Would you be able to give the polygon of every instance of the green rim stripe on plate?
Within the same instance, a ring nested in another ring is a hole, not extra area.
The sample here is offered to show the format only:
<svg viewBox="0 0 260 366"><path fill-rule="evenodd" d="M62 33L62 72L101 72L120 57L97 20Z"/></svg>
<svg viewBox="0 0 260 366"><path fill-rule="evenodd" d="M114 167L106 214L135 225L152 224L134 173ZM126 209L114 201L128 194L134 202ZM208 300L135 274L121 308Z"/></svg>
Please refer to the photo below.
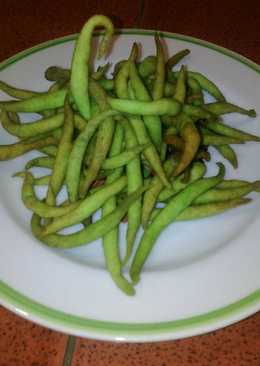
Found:
<svg viewBox="0 0 260 366"><path fill-rule="evenodd" d="M43 320L55 322L57 325L61 325L67 327L77 327L75 328L91 331L108 332L112 334L116 332L128 333L137 333L140 335L148 332L154 334L168 332L175 332L195 326L199 326L220 320L240 312L248 307L258 303L260 299L260 290L256 291L239 301L213 311L200 315L173 321L153 323L120 323L104 321L100 321L81 317L68 314L51 308L38 303L21 294L7 285L0 281L0 293L3 299L15 306L19 306L19 310L23 311L36 316Z"/></svg>
<svg viewBox="0 0 260 366"><path fill-rule="evenodd" d="M225 48L206 41L201 40L190 36L166 32L160 32L159 34L165 38L174 39L178 40L185 41L205 47L216 51L234 59L239 62L244 64L259 73L260 73L260 66L245 57ZM45 42L30 48L15 55L0 63L0 70L3 70L12 64L20 60L44 49L68 42L76 40L78 34L74 34L67 36L63 37L53 40ZM116 30L115 34L132 35L153 36L156 32L152 30L124 29L126 30ZM100 34L103 32L95 32L95 36Z"/></svg>
<svg viewBox="0 0 260 366"><path fill-rule="evenodd" d="M76 316L59 311L43 305L23 295L0 280L0 301L13 307L19 314L19 311L48 322L50 326L64 326L70 328L72 327L81 330L97 332L101 334L127 334L137 335L148 334L173 333L193 327L197 327L218 321L228 319L229 316L237 314L254 306L260 304L260 290L256 291L236 302L226 306L204 314L183 319L173 321L153 323L125 323L101 321ZM248 59L232 51L208 42L197 39L193 37L165 32L160 32L160 35L166 38L184 41L199 45L210 49L227 56L245 65L260 74L260 66ZM13 64L35 53L54 46L72 41L77 38L77 34L72 35L45 42L21 52L0 63L0 70L3 70ZM155 34L155 31L149 30L126 29L116 31L116 34L150 36ZM101 32L96 32L97 36Z"/></svg>

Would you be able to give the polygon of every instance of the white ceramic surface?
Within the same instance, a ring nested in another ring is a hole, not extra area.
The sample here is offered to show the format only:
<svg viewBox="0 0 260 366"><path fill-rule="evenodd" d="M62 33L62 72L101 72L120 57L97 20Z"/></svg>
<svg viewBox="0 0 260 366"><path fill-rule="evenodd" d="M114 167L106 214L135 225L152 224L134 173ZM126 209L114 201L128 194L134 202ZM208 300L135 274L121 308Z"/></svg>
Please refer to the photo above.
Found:
<svg viewBox="0 0 260 366"><path fill-rule="evenodd" d="M255 199L251 204L233 210L218 216L197 221L173 224L163 232L145 266L140 283L136 288L136 296L128 298L116 288L104 268L104 261L100 241L78 249L60 251L50 249L34 239L30 231L30 212L24 208L20 198L21 182L11 177L13 173L19 171L26 161L36 154L30 153L15 160L0 163L0 302L10 309L27 318L52 328L74 334L102 339L136 341L151 341L177 338L206 332L230 324L251 314L260 309L260 247L259 243L260 225L260 198L255 194L249 195ZM162 32L169 55L187 47L192 53L183 61L192 70L201 71L217 84L230 102L255 109L259 115L260 80L259 67L248 60L232 52L194 38ZM42 44L19 55L1 65L0 79L19 87L45 91L49 84L44 78L44 70L51 65L69 67L74 43L72 36ZM260 179L260 143L249 143L235 147L239 161L239 169L235 172L226 161L227 172L226 177L253 180ZM131 46L134 40L142 45L142 57L155 52L152 31L126 30L117 38L112 51L107 60L113 62L127 58ZM230 124L246 131L260 135L260 118L251 119L245 116L233 114L225 118ZM208 167L208 174L214 174L216 170L215 162L223 159L212 149L212 160ZM0 144L10 143L15 140L0 129ZM121 225L121 243L123 251L125 226ZM4 94L0 94L1 99L5 99Z"/></svg>

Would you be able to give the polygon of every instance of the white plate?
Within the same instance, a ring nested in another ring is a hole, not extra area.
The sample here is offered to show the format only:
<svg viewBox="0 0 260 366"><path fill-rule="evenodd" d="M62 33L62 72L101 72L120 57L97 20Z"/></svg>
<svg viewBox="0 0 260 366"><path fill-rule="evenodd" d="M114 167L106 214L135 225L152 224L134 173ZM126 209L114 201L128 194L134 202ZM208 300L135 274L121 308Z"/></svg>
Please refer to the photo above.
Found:
<svg viewBox="0 0 260 366"><path fill-rule="evenodd" d="M0 163L0 227L1 231L0 258L0 302L9 309L26 318L54 329L81 336L112 340L137 341L150 341L181 338L206 332L228 325L260 310L260 247L259 243L260 211L260 202L257 195L251 204L214 217L192 222L174 224L164 231L145 266L140 283L136 288L136 297L129 298L116 288L105 270L100 243L73 250L62 251L49 249L33 238L29 228L30 213L23 207L20 197L21 181L10 177L34 154L30 153L13 161ZM229 101L247 107L255 107L259 113L260 82L259 67L247 59L228 50L194 38L162 32L170 54L184 48L189 48L192 54L184 59L189 68L202 72L215 81ZM69 67L75 36L70 36L42 44L19 54L1 64L1 79L19 87L44 90L50 85L44 79L44 70L51 65ZM125 30L118 36L108 60L113 62L127 58L133 40L142 44L142 55L154 54L153 31ZM239 159L239 168L236 172L227 165L227 176L251 180L260 179L260 144L250 143L235 148ZM260 135L260 120L237 115L231 115L225 119L240 128ZM1 130L0 143L7 143L14 140ZM208 173L216 173L216 168L212 161ZM220 156L212 152L214 161L220 160Z"/></svg>

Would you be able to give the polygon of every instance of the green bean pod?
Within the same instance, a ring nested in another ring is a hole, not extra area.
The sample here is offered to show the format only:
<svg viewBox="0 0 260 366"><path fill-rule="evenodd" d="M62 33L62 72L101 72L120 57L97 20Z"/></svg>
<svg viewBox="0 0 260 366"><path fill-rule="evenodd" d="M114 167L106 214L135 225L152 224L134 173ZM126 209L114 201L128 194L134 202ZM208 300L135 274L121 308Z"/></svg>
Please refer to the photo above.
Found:
<svg viewBox="0 0 260 366"><path fill-rule="evenodd" d="M83 220L91 215L97 210L112 196L120 192L127 184L127 180L125 176L119 178L114 182L110 184L89 196L83 200L80 204L74 211L55 220L45 227L42 232L43 236L45 236L56 232L66 227L74 225L79 223Z"/></svg>
<svg viewBox="0 0 260 366"><path fill-rule="evenodd" d="M0 148L0 161L13 159L26 153L33 150L37 150L43 147L45 147L51 145L55 145L57 142L57 140L51 136L47 136L30 142L23 141L12 144L6 145L1 145Z"/></svg>
<svg viewBox="0 0 260 366"><path fill-rule="evenodd" d="M112 23L108 17L101 15L94 15L86 22L81 31L74 50L71 68L71 76L70 85L73 98L82 116L88 120L90 117L90 105L88 91L89 62L91 49L91 40L95 27L105 27L105 33L99 46L98 51L100 57L105 56L108 50L108 47L114 32L114 28Z"/></svg>
<svg viewBox="0 0 260 366"><path fill-rule="evenodd" d="M159 154L155 147L152 143L149 136L144 124L142 120L139 116L133 116L129 115L129 120L132 127L135 132L137 139L140 144L152 144L146 148L143 153L149 164L154 171L159 177L160 179L166 187L170 187L170 184L167 178L163 168ZM133 91L129 83L129 94L130 98L134 98Z"/></svg>
<svg viewBox="0 0 260 366"><path fill-rule="evenodd" d="M208 178L203 178L189 185L182 191L170 200L168 204L164 207L158 216L153 220L153 224L146 229L134 257L130 270L130 275L133 283L137 283L139 280L141 270L157 239L161 232L171 223L175 221L179 214L192 204L194 200L204 192L217 185L223 178L225 173L225 169L223 165L219 164L219 172L217 176Z"/></svg>
<svg viewBox="0 0 260 366"><path fill-rule="evenodd" d="M212 189L207 192L206 192L199 197L195 199L194 204L203 204L207 203L220 202L232 199L240 198L256 190L259 190L260 184L259 180L255 182L251 183L249 183L246 185L239 187L227 189L217 189L219 188Z"/></svg>
<svg viewBox="0 0 260 366"><path fill-rule="evenodd" d="M85 153L84 162L85 166L87 167L91 164L91 160L92 160L96 144L97 136L97 132L96 132L91 139L88 145ZM86 174L86 172L84 172L84 177Z"/></svg>
<svg viewBox="0 0 260 366"><path fill-rule="evenodd" d="M162 45L159 37L156 34L155 38L156 48L156 64L155 79L153 84L152 97L153 100L157 100L162 98L164 94L165 71L165 59Z"/></svg>
<svg viewBox="0 0 260 366"><path fill-rule="evenodd" d="M71 74L70 70L57 66L49 66L45 71L44 75L46 79L46 80L50 81L57 82L60 84L62 84L66 82L69 82Z"/></svg>
<svg viewBox="0 0 260 366"><path fill-rule="evenodd" d="M118 114L118 111L108 110L89 120L84 130L79 134L74 143L70 156L67 169L66 180L69 197L71 202L75 202L78 198L81 168L84 157L84 154L91 138L99 126L106 118L114 116Z"/></svg>
<svg viewBox="0 0 260 366"><path fill-rule="evenodd" d="M160 178L165 186L170 186L166 176L161 163L160 158L156 149L151 142L150 138L147 132L144 124L142 120L139 116L135 116L129 115L128 118L137 138L139 144L146 145L150 145L144 151L145 158L146 158L153 169ZM137 47L134 43L128 61L124 63L120 70L117 74L115 80L115 85L117 96L124 99L130 97L130 99L134 99L135 97L134 93L131 87L130 82L127 86L130 70L130 64L136 57L137 51Z"/></svg>
<svg viewBox="0 0 260 366"><path fill-rule="evenodd" d="M176 65L186 56L191 53L189 49L184 49L171 56L167 61L166 66L167 70L170 70Z"/></svg>
<svg viewBox="0 0 260 366"><path fill-rule="evenodd" d="M153 101L145 87L138 73L134 62L131 62L129 71L130 75L131 86L132 86L136 101L147 102ZM161 122L159 117L150 111L148 115L144 115L143 118L144 123L153 143L154 143L158 150L161 145L162 133L161 126ZM141 109L138 114L142 115ZM158 102L162 101L160 99ZM161 79L161 74L160 77Z"/></svg>
<svg viewBox="0 0 260 366"><path fill-rule="evenodd" d="M97 81L102 79L105 78L105 74L106 74L110 66L110 63L105 63L107 64L98 67L96 71L91 74L91 77L92 79Z"/></svg>
<svg viewBox="0 0 260 366"><path fill-rule="evenodd" d="M113 118L108 117L103 124L100 125L97 132L96 142L92 158L87 171L85 179L80 187L80 191L79 193L81 198L85 197L91 185L96 178L101 168L102 164L108 153L112 142L115 125ZM109 109L107 102L107 97L105 92L99 84L96 81L92 80L89 84L90 92L93 97L97 103L101 111L105 111Z"/></svg>
<svg viewBox="0 0 260 366"><path fill-rule="evenodd" d="M51 206L39 200L36 196L34 190L35 179L31 173L27 172L21 172L14 175L24 178L22 190L22 200L26 208L27 208L43 218L53 218L61 216L73 211L77 207L80 205L80 201L62 207L62 206L57 207L55 206Z"/></svg>
<svg viewBox="0 0 260 366"><path fill-rule="evenodd" d="M18 101L8 101L4 102L0 101L0 108L5 110L9 112L41 112L46 110L58 108L63 106L65 97L67 92L67 89L61 89L52 93L47 93L40 95L34 96L30 98L24 100Z"/></svg>
<svg viewBox="0 0 260 366"><path fill-rule="evenodd" d="M134 42L128 59L122 66L118 72L115 77L115 91L117 95L117 97L123 99L127 99L129 98L128 91L128 84L130 68L130 63L134 61L135 61L136 58L138 54L138 47L136 43Z"/></svg>
<svg viewBox="0 0 260 366"><path fill-rule="evenodd" d="M87 122L84 118L79 115L80 114L75 113L74 116L74 122L75 128L79 130L79 131L83 131L85 129Z"/></svg>
<svg viewBox="0 0 260 366"><path fill-rule="evenodd" d="M248 110L238 106L231 103L223 102L214 102L216 103L212 103L204 104L203 108L218 116L223 114L232 113L238 113L246 115L250 117L256 117L256 112L254 109L250 109Z"/></svg>
<svg viewBox="0 0 260 366"><path fill-rule="evenodd" d="M210 119L211 120L217 117L211 111L204 109L205 105L203 105L203 107L193 105L185 104L183 107L183 112L189 116L194 119L195 123L198 120L202 119L206 119L206 120Z"/></svg>
<svg viewBox="0 0 260 366"><path fill-rule="evenodd" d="M99 80L98 81L99 85L107 92L109 92L113 91L115 86L114 84L114 80L110 79L106 79L104 78Z"/></svg>
<svg viewBox="0 0 260 366"><path fill-rule="evenodd" d="M173 97L174 94L176 89L176 83L165 82L164 87L164 92L163 97L167 98L172 97Z"/></svg>
<svg viewBox="0 0 260 366"><path fill-rule="evenodd" d="M6 83L2 81L0 81L0 90L7 94L8 95L17 99L22 99L20 100L27 99L32 98L32 97L40 95L44 95L47 93L45 92L39 92L28 90L17 88Z"/></svg>
<svg viewBox="0 0 260 366"><path fill-rule="evenodd" d="M37 121L29 123L21 124L14 123L8 115L8 113L4 110L2 110L0 119L5 130L9 132L9 133L22 139L35 136L55 130L63 125L64 118L64 114L60 113Z"/></svg>
<svg viewBox="0 0 260 366"><path fill-rule="evenodd" d="M41 219L38 215L34 214L32 218L31 227L33 233L35 237L50 247L63 249L68 248L73 248L91 243L93 241L101 237L102 237L118 225L123 217L124 217L129 208L142 194L148 187L144 186L139 189L135 192L129 195L122 204L115 209L112 213L108 215L94 223L86 227L80 231L72 234L67 235L57 234L51 234L47 236L43 236L44 227L41 226Z"/></svg>
<svg viewBox="0 0 260 366"><path fill-rule="evenodd" d="M15 112L10 112L9 114L11 119L13 123L15 123L19 125L21 124L21 120L19 114Z"/></svg>
<svg viewBox="0 0 260 366"><path fill-rule="evenodd" d="M141 221L141 217L142 205L141 198L135 201L135 202L129 209L127 213L128 221L127 233L126 236L127 240L127 244L126 253L123 262L125 264L131 256L133 247L137 232L140 226ZM135 159L128 163L126 167L127 179L127 190L128 194L130 194L142 186L143 182L140 157L138 155ZM137 139L135 134L131 126L127 120L123 120L123 125L125 132L126 148L134 148L137 144Z"/></svg>
<svg viewBox="0 0 260 366"><path fill-rule="evenodd" d="M216 84L200 73L196 72L188 71L188 77L192 77L193 78L200 84L201 88L210 94L218 101L225 101L225 97L224 96L220 90L216 85Z"/></svg>
<svg viewBox="0 0 260 366"><path fill-rule="evenodd" d="M233 179L229 179L231 180L224 180L220 183L218 184L216 188L221 189L230 189L247 186L249 184L253 184L254 186L254 191L258 192L260 191L258 181L254 182L250 182L243 180Z"/></svg>
<svg viewBox="0 0 260 366"><path fill-rule="evenodd" d="M33 185L36 186L46 186L44 185L48 186L49 184L51 175L46 175L41 177L35 178L34 177L34 181Z"/></svg>
<svg viewBox="0 0 260 366"><path fill-rule="evenodd" d="M202 90L200 84L193 78L188 76L187 83L191 91L191 93L188 97L187 99L188 103L190 103L196 106L203 106L204 102L204 98Z"/></svg>
<svg viewBox="0 0 260 366"><path fill-rule="evenodd" d="M233 128L225 124L215 121L207 121L205 125L208 129L218 134L224 135L224 136L236 138L242 141L255 141L259 142L260 141L260 137L255 135L250 134L235 128Z"/></svg>
<svg viewBox="0 0 260 366"><path fill-rule="evenodd" d="M47 146L42 148L41 148L38 150L42 153L44 153L44 154L49 156L50 157L55 157L57 153L57 146Z"/></svg>
<svg viewBox="0 0 260 366"><path fill-rule="evenodd" d="M231 147L230 145L214 145L213 147L227 160L228 160L235 170L238 166L238 161L237 156L235 152Z"/></svg>
<svg viewBox="0 0 260 366"><path fill-rule="evenodd" d="M188 183L183 182L183 175L177 177L172 180L172 184L171 188L164 188L159 195L158 200L161 201L166 201L170 198L178 193L188 186L191 183L197 181L197 180L202 178L206 172L206 167L204 163L200 162L194 162L191 168L190 175L190 179Z"/></svg>
<svg viewBox="0 0 260 366"><path fill-rule="evenodd" d="M34 167L39 167L52 169L53 168L55 159L52 157L42 157L42 156L33 159L27 162L25 166L25 169L28 170Z"/></svg>
<svg viewBox="0 0 260 366"><path fill-rule="evenodd" d="M156 72L156 65L157 59L156 61L156 56L150 55L152 56L148 56L141 61L138 66L138 72L140 76L144 79L148 77Z"/></svg>
<svg viewBox="0 0 260 366"><path fill-rule="evenodd" d="M127 113L137 115L156 115L158 116L166 114L174 116L180 112L181 108L180 104L176 101L166 98L162 98L161 100L148 102L133 100L123 100L109 97L108 100L110 107L118 111L123 113ZM209 116L212 117L212 115Z"/></svg>
<svg viewBox="0 0 260 366"><path fill-rule="evenodd" d="M174 175L177 176L185 170L190 164L193 160L196 155L200 145L201 139L200 134L195 125L189 116L185 115L183 112L180 116L180 134L184 142L184 147L182 155L178 165L175 171L174 170Z"/></svg>
<svg viewBox="0 0 260 366"><path fill-rule="evenodd" d="M119 228L115 227L105 235L103 237L103 249L105 257L106 262L106 266L111 276L115 283L122 291L128 295L134 295L135 292L132 286L125 278L122 274L122 267L120 258L118 238L118 234ZM117 124L109 156L112 158L118 155L122 149L123 137L124 132L121 124ZM106 216L113 212L116 208L117 204L117 200L115 196L109 198L105 203L102 209L102 217ZM106 179L106 184L110 184L121 176L122 172L121 168L114 170L112 174Z"/></svg>
<svg viewBox="0 0 260 366"><path fill-rule="evenodd" d="M48 188L46 203L50 205L55 205L56 201L56 197L60 190L65 180L70 154L72 149L74 128L74 115L71 107L69 102L69 98L67 94L64 106L64 123L62 133L58 147L57 153L54 162L53 169Z"/></svg>
<svg viewBox="0 0 260 366"><path fill-rule="evenodd" d="M137 145L134 147L130 148L119 154L112 157L106 159L102 164L102 169L109 170L118 168L128 164L129 163L134 159L137 158L140 153L146 148L147 148L148 144L144 144L142 145Z"/></svg>
<svg viewBox="0 0 260 366"><path fill-rule="evenodd" d="M200 147L194 159L196 161L200 160L204 160L208 162L211 160L211 156L210 152L206 149L205 149L202 147L201 149Z"/></svg>
<svg viewBox="0 0 260 366"><path fill-rule="evenodd" d="M186 94L186 88L187 72L187 68L184 66L182 66L177 78L177 82L175 91L174 95L174 99L183 104L185 102Z"/></svg>
<svg viewBox="0 0 260 366"><path fill-rule="evenodd" d="M239 144L244 144L244 141L239 140L235 138L224 136L207 134L203 133L201 136L201 144L204 145L213 145L215 146L220 145Z"/></svg>
<svg viewBox="0 0 260 366"><path fill-rule="evenodd" d="M164 139L164 140L168 145L172 145L176 150L181 151L183 152L185 147L185 143L182 137L172 134L167 134Z"/></svg>
<svg viewBox="0 0 260 366"><path fill-rule="evenodd" d="M150 187L145 193L143 198L142 215L141 221L142 223L143 228L144 226L145 228L148 223L150 218L150 216L155 206L158 199L160 193L163 189L164 187L159 177L156 176L152 178L152 179ZM164 164L164 168L167 175L168 176L170 176L176 167L178 163L178 161L171 160L167 160Z"/></svg>
<svg viewBox="0 0 260 366"><path fill-rule="evenodd" d="M176 222L183 221L188 221L201 219L206 218L220 214L230 209L246 204L251 202L251 199L247 198L235 198L237 199L232 199L225 201L218 202L198 205L192 205L188 207L183 211L182 211L180 215L176 217ZM158 208L153 210L150 221L152 225L153 219L160 213L161 209Z"/></svg>

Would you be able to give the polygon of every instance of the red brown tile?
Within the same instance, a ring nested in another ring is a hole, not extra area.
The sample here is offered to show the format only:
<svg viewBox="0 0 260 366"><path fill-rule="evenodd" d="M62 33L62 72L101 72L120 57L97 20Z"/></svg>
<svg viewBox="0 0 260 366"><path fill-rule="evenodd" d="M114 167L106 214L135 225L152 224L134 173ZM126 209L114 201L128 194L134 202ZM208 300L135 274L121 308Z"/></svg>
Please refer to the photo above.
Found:
<svg viewBox="0 0 260 366"><path fill-rule="evenodd" d="M44 0L38 1L35 7L35 0L25 0L21 2L14 0L1 0L1 11L0 15L1 31L0 40L1 38L0 61L18 52L42 42L59 37L79 32L85 21L92 15L100 13L110 16L113 20L116 27L135 27L140 15L140 1L126 1L122 7L122 1L116 0L112 0L108 1L104 0L93 0L83 1L77 0L72 2L66 1L61 2Z"/></svg>
<svg viewBox="0 0 260 366"><path fill-rule="evenodd" d="M260 312L254 316L229 327L204 335L176 341L152 343L140 344L142 343L132 344L118 344L110 342L103 342L83 339L79 338L77 341L72 366L178 366L260 366Z"/></svg>
<svg viewBox="0 0 260 366"><path fill-rule="evenodd" d="M146 0L140 27L184 34L200 38L231 49L245 56L250 58L256 62L260 63L260 6L255 6L254 0L248 0L246 3L233 0L226 1L222 0L212 2L200 0L174 2L170 0L165 0L161 1L155 0Z"/></svg>
<svg viewBox="0 0 260 366"><path fill-rule="evenodd" d="M49 330L45 328L23 319L15 315L4 308L0 307L0 366L61 366L63 361L65 349L68 337L63 334Z"/></svg>

